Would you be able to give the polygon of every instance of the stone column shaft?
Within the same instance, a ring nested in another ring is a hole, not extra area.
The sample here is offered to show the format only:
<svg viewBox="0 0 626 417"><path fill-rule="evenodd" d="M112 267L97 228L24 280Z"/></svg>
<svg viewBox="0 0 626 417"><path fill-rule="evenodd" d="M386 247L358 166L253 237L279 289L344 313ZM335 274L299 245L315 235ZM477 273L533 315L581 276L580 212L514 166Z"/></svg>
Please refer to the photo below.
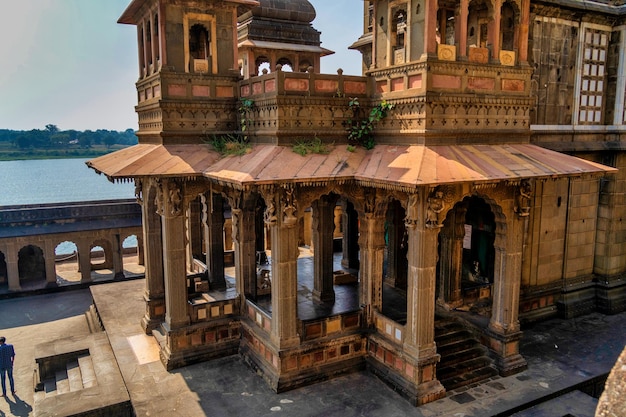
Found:
<svg viewBox="0 0 626 417"><path fill-rule="evenodd" d="M81 282L91 282L91 263L90 242L88 241L82 240L77 243L79 265L79 269L81 273Z"/></svg>
<svg viewBox="0 0 626 417"><path fill-rule="evenodd" d="M407 315L405 342L405 349L410 352L418 359L428 358L436 354L434 339L435 285L435 281L437 258L437 229L419 228L415 225L407 228L408 236L408 262Z"/></svg>
<svg viewBox="0 0 626 417"><path fill-rule="evenodd" d="M189 317L187 311L187 275L185 233L185 209L182 202L182 192L177 184L173 182L167 182L162 186L165 190L161 193L162 205L163 267L164 271L166 312L165 313L165 324L169 331L189 324Z"/></svg>
<svg viewBox="0 0 626 417"><path fill-rule="evenodd" d="M112 256L114 276L115 279L124 278L123 265L123 253L122 242L119 234L115 234L112 239Z"/></svg>
<svg viewBox="0 0 626 417"><path fill-rule="evenodd" d="M359 232L358 227L358 216L352 204L344 199L341 204L342 210L342 232L343 236L342 247L342 259L341 264L343 268L352 269L359 269L359 257L358 236Z"/></svg>
<svg viewBox="0 0 626 417"><path fill-rule="evenodd" d="M334 209L335 205L333 199L322 198L315 201L312 206L313 223L312 238L315 250L314 259L314 280L313 299L322 302L332 302L335 298L333 276L333 253Z"/></svg>
<svg viewBox="0 0 626 417"><path fill-rule="evenodd" d="M210 288L215 289L222 290L226 288L226 283L224 273L224 243L223 230L224 224L223 203L222 196L218 194L209 193L203 197L204 201L203 208L205 212L204 217L204 227L206 251L206 263Z"/></svg>
<svg viewBox="0 0 626 417"><path fill-rule="evenodd" d="M236 285L238 294L244 294L256 299L257 289L256 260L255 233L255 207L251 204L246 204L242 209L232 209L234 235L233 240L235 248L235 267Z"/></svg>
<svg viewBox="0 0 626 417"><path fill-rule="evenodd" d="M156 208L154 202L154 197L152 193L146 193L150 198L143 198L142 207L142 225L143 243L144 247L143 252L145 272L145 285L144 298L146 302L146 314L142 320L142 326L145 332L149 333L163 321L165 312L164 301L165 290L164 285L162 231L161 218L156 212Z"/></svg>
<svg viewBox="0 0 626 417"><path fill-rule="evenodd" d="M370 212L361 216L360 225L360 237L359 241L361 258L359 271L360 277L360 304L369 307L368 320L373 320L371 310L382 310L382 287L384 255L385 244L384 237L384 216L376 216Z"/></svg>
<svg viewBox="0 0 626 417"><path fill-rule="evenodd" d="M55 249L54 244L51 240L46 240L45 244L44 253L45 265L46 281L48 286L57 286L56 274L55 253Z"/></svg>
<svg viewBox="0 0 626 417"><path fill-rule="evenodd" d="M458 53L460 57L467 57L467 35L468 13L468 7L469 0L461 0L460 7L460 14L459 37L459 48Z"/></svg>
<svg viewBox="0 0 626 417"><path fill-rule="evenodd" d="M285 225L273 224L271 230L273 246L272 253L272 286L271 297L272 309L271 338L278 348L294 347L300 343L297 333L297 261L299 253L298 246L298 231L295 224Z"/></svg>
<svg viewBox="0 0 626 417"><path fill-rule="evenodd" d="M18 263L18 252L15 246L12 242L7 242L7 245L5 255L5 259L7 266L7 273L8 289L11 291L17 291L21 290Z"/></svg>

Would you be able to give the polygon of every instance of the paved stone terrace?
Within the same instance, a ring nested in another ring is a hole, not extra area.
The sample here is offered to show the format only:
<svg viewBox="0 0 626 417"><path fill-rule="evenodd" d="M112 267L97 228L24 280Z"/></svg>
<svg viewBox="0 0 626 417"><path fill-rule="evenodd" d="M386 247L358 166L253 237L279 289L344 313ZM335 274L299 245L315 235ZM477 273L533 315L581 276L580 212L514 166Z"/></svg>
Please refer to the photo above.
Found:
<svg viewBox="0 0 626 417"><path fill-rule="evenodd" d="M0 300L0 331L15 347L17 352L15 373L17 394L0 400L0 416L33 416L33 385L34 345L58 338L85 335L89 332L84 313L95 298L123 376L138 416L343 416L464 416L479 417L501 415L534 416L563 416L569 413L575 417L593 416L596 400L576 391L560 398L514 414L509 410L517 411L534 402L567 392L569 387L609 372L626 343L626 313L610 316L595 314L568 321L559 319L547 321L526 330L520 347L529 364L529 369L522 373L504 378L499 377L482 384L452 392L444 399L415 408L375 377L366 372L354 373L325 382L280 394L272 392L262 379L248 368L237 355L166 372L158 360L156 343L142 332L139 321L144 312L143 296L144 280L135 280L94 286L90 289Z"/></svg>

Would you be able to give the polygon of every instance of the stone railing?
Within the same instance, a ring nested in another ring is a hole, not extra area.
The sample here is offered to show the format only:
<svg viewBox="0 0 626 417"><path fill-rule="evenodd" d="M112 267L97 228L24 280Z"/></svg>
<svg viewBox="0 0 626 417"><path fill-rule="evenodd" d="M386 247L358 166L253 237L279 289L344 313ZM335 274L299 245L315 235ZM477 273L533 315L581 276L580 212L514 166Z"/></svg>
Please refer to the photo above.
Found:
<svg viewBox="0 0 626 417"><path fill-rule="evenodd" d="M355 312L350 312L323 318L310 320L303 320L301 323L301 339L304 341L321 338L334 335L345 335L347 331L360 329L361 320L361 314L360 310Z"/></svg>
<svg viewBox="0 0 626 417"><path fill-rule="evenodd" d="M375 311L374 314L376 328L381 336L390 341L401 345L403 344L405 335L405 326L402 325L392 320L380 313Z"/></svg>
<svg viewBox="0 0 626 417"><path fill-rule="evenodd" d="M239 299L237 298L222 300L214 300L207 292L201 296L193 298L188 302L188 312L192 323L208 322L209 321L225 318L229 318L238 314L239 310Z"/></svg>
<svg viewBox="0 0 626 417"><path fill-rule="evenodd" d="M253 303L249 301L246 301L246 314L250 320L252 320L259 328L263 330L269 335L271 331L271 316Z"/></svg>
<svg viewBox="0 0 626 417"><path fill-rule="evenodd" d="M308 73L300 73L278 71L241 81L239 85L240 96L253 102L252 108L246 116L247 133L252 141L279 144L292 144L300 140L318 138L327 143L347 143L347 122L354 116L348 102L353 98L360 98L360 106L367 108L373 88L372 80L365 77Z"/></svg>

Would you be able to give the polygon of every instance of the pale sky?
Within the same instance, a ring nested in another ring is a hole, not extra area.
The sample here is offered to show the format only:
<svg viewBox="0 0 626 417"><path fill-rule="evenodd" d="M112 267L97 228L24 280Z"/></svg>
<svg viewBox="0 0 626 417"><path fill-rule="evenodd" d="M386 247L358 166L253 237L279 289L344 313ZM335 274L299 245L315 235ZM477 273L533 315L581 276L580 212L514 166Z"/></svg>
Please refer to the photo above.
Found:
<svg viewBox="0 0 626 417"><path fill-rule="evenodd" d="M27 130L44 128L46 124L55 124L61 129L91 130L102 129L123 131L128 128L137 129L135 82L138 76L136 33L135 26L115 23L131 0L0 0L0 129ZM334 73L341 67L345 74L361 75L361 53L346 49L362 34L362 1L348 0L310 0L318 13L313 25L321 34L322 46L336 53L322 59L322 73Z"/></svg>

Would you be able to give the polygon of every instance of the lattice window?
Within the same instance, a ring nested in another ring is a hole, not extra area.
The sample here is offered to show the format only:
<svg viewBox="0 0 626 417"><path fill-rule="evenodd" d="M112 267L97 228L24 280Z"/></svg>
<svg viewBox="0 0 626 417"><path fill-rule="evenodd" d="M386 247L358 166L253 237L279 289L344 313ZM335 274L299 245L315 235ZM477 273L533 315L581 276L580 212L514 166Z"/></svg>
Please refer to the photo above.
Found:
<svg viewBox="0 0 626 417"><path fill-rule="evenodd" d="M608 36L607 32L593 29L586 29L584 36L582 70L582 74L580 92L580 98L578 120L579 124L603 124L604 89L606 74L606 63L608 44Z"/></svg>

